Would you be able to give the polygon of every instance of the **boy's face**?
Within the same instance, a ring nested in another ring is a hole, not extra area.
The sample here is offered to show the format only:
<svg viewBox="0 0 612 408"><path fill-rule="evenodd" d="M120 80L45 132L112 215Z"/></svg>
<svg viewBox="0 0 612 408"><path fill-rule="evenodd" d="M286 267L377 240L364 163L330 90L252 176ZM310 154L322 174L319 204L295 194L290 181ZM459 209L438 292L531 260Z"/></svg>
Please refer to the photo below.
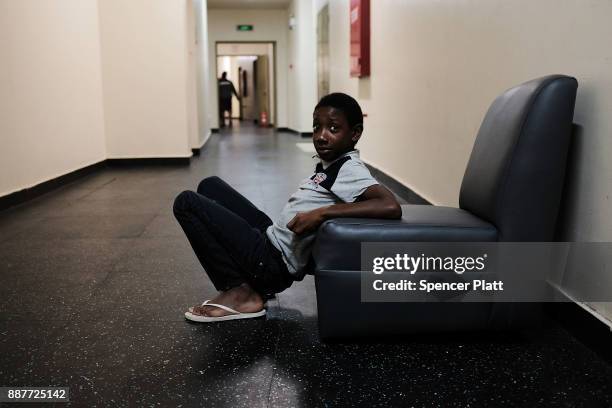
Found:
<svg viewBox="0 0 612 408"><path fill-rule="evenodd" d="M321 107L316 109L313 114L313 144L320 158L326 161L331 161L337 158L341 155L353 149L355 144L360 138L362 132L362 128L359 124L352 128L349 125L345 114L341 111L332 107Z"/></svg>

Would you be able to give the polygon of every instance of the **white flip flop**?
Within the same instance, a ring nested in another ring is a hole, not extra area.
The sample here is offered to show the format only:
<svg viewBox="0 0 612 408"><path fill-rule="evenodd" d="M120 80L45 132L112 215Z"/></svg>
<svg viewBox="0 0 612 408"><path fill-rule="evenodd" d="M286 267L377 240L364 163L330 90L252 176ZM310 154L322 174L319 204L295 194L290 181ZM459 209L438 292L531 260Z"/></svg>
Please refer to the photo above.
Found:
<svg viewBox="0 0 612 408"><path fill-rule="evenodd" d="M264 316L267 312L265 308L260 311L252 313L243 313L235 310L227 306L219 304L209 303L209 300L204 301L201 306L212 306L217 307L226 311L230 312L232 314L217 317L205 316L193 313L193 307L188 308L190 309L185 313L185 318L192 321L197 322L212 322L232 320L243 319L255 318L259 317Z"/></svg>

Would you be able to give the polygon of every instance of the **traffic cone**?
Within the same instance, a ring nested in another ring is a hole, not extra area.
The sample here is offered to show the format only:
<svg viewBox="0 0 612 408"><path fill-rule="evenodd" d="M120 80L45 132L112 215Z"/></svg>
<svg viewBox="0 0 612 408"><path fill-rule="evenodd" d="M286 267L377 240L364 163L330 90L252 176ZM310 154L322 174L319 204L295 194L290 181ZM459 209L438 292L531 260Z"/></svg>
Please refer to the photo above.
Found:
<svg viewBox="0 0 612 408"><path fill-rule="evenodd" d="M268 116L266 111L262 111L260 115L260 127L268 127Z"/></svg>

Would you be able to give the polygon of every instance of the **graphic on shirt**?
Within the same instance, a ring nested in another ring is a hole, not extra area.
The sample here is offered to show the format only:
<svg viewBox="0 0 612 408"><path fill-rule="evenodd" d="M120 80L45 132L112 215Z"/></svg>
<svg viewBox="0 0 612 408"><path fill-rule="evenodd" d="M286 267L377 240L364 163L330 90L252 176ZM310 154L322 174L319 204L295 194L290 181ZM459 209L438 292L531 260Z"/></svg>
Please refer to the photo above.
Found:
<svg viewBox="0 0 612 408"><path fill-rule="evenodd" d="M340 169L345 162L351 159L350 156L346 156L340 158L324 169L321 163L316 164L315 174L311 178L311 183L324 188L330 191L338 175Z"/></svg>
<svg viewBox="0 0 612 408"><path fill-rule="evenodd" d="M322 182L327 178L327 175L324 173L319 172L318 174L317 172L311 180L311 183L314 184L318 185Z"/></svg>

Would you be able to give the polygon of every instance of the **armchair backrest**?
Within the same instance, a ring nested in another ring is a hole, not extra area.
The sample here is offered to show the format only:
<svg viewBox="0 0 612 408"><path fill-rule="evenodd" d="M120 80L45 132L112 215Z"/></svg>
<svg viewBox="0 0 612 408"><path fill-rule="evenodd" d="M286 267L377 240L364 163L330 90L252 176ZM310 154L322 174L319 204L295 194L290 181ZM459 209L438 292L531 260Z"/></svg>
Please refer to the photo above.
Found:
<svg viewBox="0 0 612 408"><path fill-rule="evenodd" d="M459 200L460 207L490 222L499 229L499 241L549 241L553 239L558 211L564 182L566 162L571 134L576 93L578 84L575 78L559 75L555 75L532 80L508 90L494 100L481 125L462 182Z"/></svg>

